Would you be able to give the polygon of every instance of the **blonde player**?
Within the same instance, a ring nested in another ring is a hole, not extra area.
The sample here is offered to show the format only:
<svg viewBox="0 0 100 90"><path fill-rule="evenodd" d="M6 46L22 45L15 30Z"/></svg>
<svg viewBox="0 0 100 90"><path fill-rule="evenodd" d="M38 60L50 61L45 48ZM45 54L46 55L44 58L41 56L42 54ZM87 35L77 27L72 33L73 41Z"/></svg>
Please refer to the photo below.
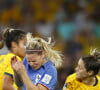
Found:
<svg viewBox="0 0 100 90"><path fill-rule="evenodd" d="M15 79L16 83L20 89L23 87L23 90L53 90L56 84L57 80L57 72L56 68L58 68L62 65L62 61L61 54L57 51L53 50L51 46L49 45L51 44L50 41L51 41L49 38L49 42L48 42L41 38L36 37L34 38L30 38L26 45L26 56L23 61L23 63L19 62L16 58L17 57L13 57L12 60L12 65L13 69L15 72ZM18 81L18 74L20 77L20 78ZM21 81L19 82L19 80L23 80L22 81L21 83ZM17 73L17 78L16 75L16 71Z"/></svg>
<svg viewBox="0 0 100 90"><path fill-rule="evenodd" d="M98 52L95 50L93 50L89 56L83 57L80 58L78 64L76 68L76 73L73 74L69 76L66 80L65 84L63 88L63 90L100 90L100 77L97 75L100 69L100 52Z"/></svg>
<svg viewBox="0 0 100 90"><path fill-rule="evenodd" d="M26 37L26 33L24 31L20 30L13 29L9 28L8 28L4 30L3 34L3 38L4 42L9 50L9 53L5 55L1 55L0 58L0 90L15 90L15 86L16 87L13 82L13 71L11 67L11 63L9 62L11 62L11 58L16 55L16 56L19 61L23 61L21 60L23 59L25 55L25 51ZM3 45L2 43L1 47Z"/></svg>

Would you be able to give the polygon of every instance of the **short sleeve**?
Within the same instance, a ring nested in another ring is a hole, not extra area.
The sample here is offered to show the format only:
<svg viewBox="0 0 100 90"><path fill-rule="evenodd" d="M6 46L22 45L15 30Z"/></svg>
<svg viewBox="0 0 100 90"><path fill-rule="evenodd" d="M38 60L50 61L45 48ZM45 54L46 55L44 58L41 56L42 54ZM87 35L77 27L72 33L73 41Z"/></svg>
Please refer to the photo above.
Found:
<svg viewBox="0 0 100 90"><path fill-rule="evenodd" d="M7 74L13 77L13 70L11 66L11 57L7 58L9 57L5 58L6 61L7 59L7 67L5 71L5 74Z"/></svg>
<svg viewBox="0 0 100 90"><path fill-rule="evenodd" d="M0 61L1 63L6 55L1 55L0 57Z"/></svg>
<svg viewBox="0 0 100 90"><path fill-rule="evenodd" d="M53 90L54 86L55 87L57 80L57 72L55 68L49 68L44 74L40 81L38 82L51 90Z"/></svg>
<svg viewBox="0 0 100 90"><path fill-rule="evenodd" d="M8 65L6 69L5 74L7 74L13 77L13 70L11 66L11 56L6 58ZM17 57L18 60L21 61L21 58ZM13 57L13 56L12 55L12 57Z"/></svg>

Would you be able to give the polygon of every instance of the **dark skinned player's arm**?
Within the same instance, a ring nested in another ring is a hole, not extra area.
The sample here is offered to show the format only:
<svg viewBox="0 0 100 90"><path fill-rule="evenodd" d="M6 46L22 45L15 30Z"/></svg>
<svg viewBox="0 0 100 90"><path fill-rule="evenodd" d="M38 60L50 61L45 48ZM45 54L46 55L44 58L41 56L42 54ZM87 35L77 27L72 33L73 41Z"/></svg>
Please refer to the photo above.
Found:
<svg viewBox="0 0 100 90"><path fill-rule="evenodd" d="M13 86L13 77L12 76L8 74L4 74L4 76L2 88L4 90L16 90Z"/></svg>

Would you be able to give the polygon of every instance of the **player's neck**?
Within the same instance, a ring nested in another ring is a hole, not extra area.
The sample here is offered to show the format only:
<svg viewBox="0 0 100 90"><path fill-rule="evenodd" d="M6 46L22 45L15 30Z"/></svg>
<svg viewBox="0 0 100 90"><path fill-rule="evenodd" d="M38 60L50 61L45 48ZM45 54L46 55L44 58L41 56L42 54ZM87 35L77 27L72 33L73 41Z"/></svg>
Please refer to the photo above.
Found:
<svg viewBox="0 0 100 90"><path fill-rule="evenodd" d="M88 85L94 85L96 82L96 78L94 77L89 77L81 81L85 84Z"/></svg>
<svg viewBox="0 0 100 90"><path fill-rule="evenodd" d="M11 53L19 57L20 57L23 61L24 57L19 56L14 52L10 50L9 53Z"/></svg>
<svg viewBox="0 0 100 90"><path fill-rule="evenodd" d="M42 65L44 65L47 61L44 59L43 60Z"/></svg>

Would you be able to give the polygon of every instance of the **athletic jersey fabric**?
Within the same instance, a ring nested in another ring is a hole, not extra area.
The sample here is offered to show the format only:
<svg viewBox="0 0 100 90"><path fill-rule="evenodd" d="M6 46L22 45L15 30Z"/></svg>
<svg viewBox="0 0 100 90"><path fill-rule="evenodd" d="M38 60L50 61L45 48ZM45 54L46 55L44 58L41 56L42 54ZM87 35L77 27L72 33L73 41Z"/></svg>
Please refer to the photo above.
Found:
<svg viewBox="0 0 100 90"><path fill-rule="evenodd" d="M28 75L31 81L36 85L40 84L39 83L46 87L50 90L53 90L57 81L57 71L52 62L48 60L47 61L44 65L39 68L40 69L35 70L31 67L30 66L27 61L26 56L23 61L23 65L24 64ZM24 84L23 86L23 90L27 90Z"/></svg>
<svg viewBox="0 0 100 90"><path fill-rule="evenodd" d="M11 58L16 55L12 54L14 53L9 53L5 55L1 55L0 58L0 90L2 90L2 81L3 83L4 74L6 74L12 77L13 77L13 69L11 67ZM17 59L20 61L22 61L20 57L17 56ZM14 82L14 87L17 88L17 87Z"/></svg>
<svg viewBox="0 0 100 90"><path fill-rule="evenodd" d="M76 79L76 73L75 73L71 75L66 79L66 80L65 84L63 88L63 90L100 90L100 77L98 76L94 77L96 78L96 82L95 85L87 85Z"/></svg>

